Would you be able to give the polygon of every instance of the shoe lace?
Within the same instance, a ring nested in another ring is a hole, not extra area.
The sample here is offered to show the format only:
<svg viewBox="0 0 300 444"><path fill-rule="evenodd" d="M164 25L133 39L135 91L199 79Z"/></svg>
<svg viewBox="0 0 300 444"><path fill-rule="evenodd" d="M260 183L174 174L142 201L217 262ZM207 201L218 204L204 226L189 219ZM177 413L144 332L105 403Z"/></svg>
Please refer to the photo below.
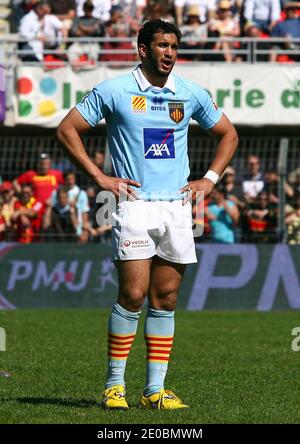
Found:
<svg viewBox="0 0 300 444"><path fill-rule="evenodd" d="M108 397L110 394L113 398L114 397L121 399L119 398L125 398L125 395L123 391L120 391L120 389L110 389L112 390L108 393Z"/></svg>
<svg viewBox="0 0 300 444"><path fill-rule="evenodd" d="M163 406L171 400L175 400L182 404L182 401L170 390L164 390L161 394L160 398L159 402L160 401L159 407Z"/></svg>

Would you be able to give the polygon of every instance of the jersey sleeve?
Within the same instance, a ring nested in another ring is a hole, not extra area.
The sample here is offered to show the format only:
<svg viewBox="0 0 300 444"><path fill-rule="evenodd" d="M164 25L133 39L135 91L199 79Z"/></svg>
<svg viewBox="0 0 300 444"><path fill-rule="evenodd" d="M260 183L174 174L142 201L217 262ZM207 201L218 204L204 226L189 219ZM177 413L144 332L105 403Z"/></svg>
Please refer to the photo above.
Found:
<svg viewBox="0 0 300 444"><path fill-rule="evenodd" d="M192 117L195 121L196 120L203 129L206 130L211 128L218 123L222 116L222 112L216 105L211 97L206 90L198 88L200 89L194 92L195 103L194 106L194 111Z"/></svg>
<svg viewBox="0 0 300 444"><path fill-rule="evenodd" d="M85 120L93 127L99 123L102 119L108 116L111 111L112 93L112 89L108 85L108 80L99 85L94 88L88 95L84 97L80 103L76 105L76 108Z"/></svg>

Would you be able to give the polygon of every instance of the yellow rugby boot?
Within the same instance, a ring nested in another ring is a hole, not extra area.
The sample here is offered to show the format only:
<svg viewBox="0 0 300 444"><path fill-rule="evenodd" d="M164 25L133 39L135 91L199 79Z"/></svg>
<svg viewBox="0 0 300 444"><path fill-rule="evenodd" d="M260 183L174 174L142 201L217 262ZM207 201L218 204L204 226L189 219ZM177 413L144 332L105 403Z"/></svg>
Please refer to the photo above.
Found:
<svg viewBox="0 0 300 444"><path fill-rule="evenodd" d="M126 392L125 391L125 387L121 385L116 385L107 389L103 392L102 406L105 410L106 409L127 410L129 407L125 396Z"/></svg>
<svg viewBox="0 0 300 444"><path fill-rule="evenodd" d="M168 390L161 389L159 393L155 393L147 397L142 395L139 406L146 409L175 409L188 408L188 406L183 403L172 391Z"/></svg>

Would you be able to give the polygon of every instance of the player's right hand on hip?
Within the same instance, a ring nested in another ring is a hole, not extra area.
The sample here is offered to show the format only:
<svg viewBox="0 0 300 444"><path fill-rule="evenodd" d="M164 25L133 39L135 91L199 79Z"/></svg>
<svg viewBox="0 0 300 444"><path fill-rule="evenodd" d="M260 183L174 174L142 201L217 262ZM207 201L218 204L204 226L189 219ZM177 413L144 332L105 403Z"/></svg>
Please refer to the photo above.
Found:
<svg viewBox="0 0 300 444"><path fill-rule="evenodd" d="M135 200L136 196L135 192L130 186L141 188L141 184L138 182L131 179L117 178L109 176L104 176L106 177L102 177L98 184L101 188L105 190L110 191L117 197L122 197L126 200Z"/></svg>

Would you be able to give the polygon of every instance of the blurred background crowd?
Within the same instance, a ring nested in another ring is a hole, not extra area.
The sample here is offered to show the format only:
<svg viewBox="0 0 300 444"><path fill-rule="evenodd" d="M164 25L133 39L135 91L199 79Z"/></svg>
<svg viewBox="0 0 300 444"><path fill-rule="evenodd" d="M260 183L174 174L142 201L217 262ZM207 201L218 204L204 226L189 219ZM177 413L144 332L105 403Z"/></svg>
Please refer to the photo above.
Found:
<svg viewBox="0 0 300 444"><path fill-rule="evenodd" d="M260 48L269 50L268 54L260 56L263 61L293 62L300 59L296 50L293 56L292 49L299 50L300 44L293 39L300 38L300 2L281 0L92 0L50 0L46 1L28 0L0 0L0 19L0 31L18 33L23 40L20 49L29 51L21 56L24 61L45 61L54 59L67 60L74 65L88 61L90 65L100 61L132 61L136 59L135 37L141 24L146 20L160 18L174 22L180 27L183 37L181 48L184 52L179 55L183 62L188 60L243 62L243 56L235 54L234 50L242 47L244 42L228 39L245 37L261 39ZM116 39L93 43L75 42L77 38L95 38L97 37ZM60 57L44 52L56 49L66 51ZM277 47L290 50L290 54L279 55L275 52ZM286 40L271 43L265 40L270 37ZM74 38L75 40L65 43L64 38ZM200 53L204 49L210 49L209 53ZM208 36L214 40L204 41Z"/></svg>
<svg viewBox="0 0 300 444"><path fill-rule="evenodd" d="M41 153L34 170L29 170L10 181L5 179L0 186L0 241L14 241L24 243L47 241L84 243L109 241L111 228L109 224L101 226L97 221L97 213L101 206L97 201L97 195L100 189L96 187L93 181L86 178L81 182L82 175L75 172L68 160L63 165L55 165L47 153ZM195 239L200 242L232 243L237 242L273 243L278 242L279 186L279 176L276 170L263 170L260 157L253 155L248 155L245 174L241 175L232 167L228 167L220 181L209 198L199 204L201 208L194 205L193 210L195 224L204 229L204 236ZM300 167L290 173L284 185L285 199L285 222L287 226L287 241L291 244L300 244ZM103 151L93 151L92 160L99 168L103 170L105 156Z"/></svg>

